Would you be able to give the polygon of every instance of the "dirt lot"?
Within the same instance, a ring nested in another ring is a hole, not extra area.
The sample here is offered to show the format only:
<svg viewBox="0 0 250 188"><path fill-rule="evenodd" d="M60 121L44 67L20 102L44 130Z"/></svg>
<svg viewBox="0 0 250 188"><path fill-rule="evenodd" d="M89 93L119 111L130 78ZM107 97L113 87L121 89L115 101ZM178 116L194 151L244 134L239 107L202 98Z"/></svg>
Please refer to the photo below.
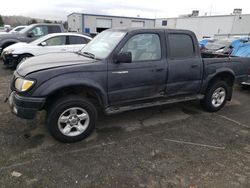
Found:
<svg viewBox="0 0 250 188"><path fill-rule="evenodd" d="M62 144L54 140L48 133L45 127L45 112L39 113L36 119L31 121L22 120L12 115L9 110L8 105L3 102L11 75L11 71L4 68L0 61L0 145L1 149L0 160L0 187L116 187L120 188L125 187L188 187L193 188L200 187L221 188L250 187L250 90L242 90L237 86L232 101L224 109L217 113L207 113L202 110L197 102L183 103L134 111L107 117L101 113L96 132L86 140L75 144Z"/></svg>

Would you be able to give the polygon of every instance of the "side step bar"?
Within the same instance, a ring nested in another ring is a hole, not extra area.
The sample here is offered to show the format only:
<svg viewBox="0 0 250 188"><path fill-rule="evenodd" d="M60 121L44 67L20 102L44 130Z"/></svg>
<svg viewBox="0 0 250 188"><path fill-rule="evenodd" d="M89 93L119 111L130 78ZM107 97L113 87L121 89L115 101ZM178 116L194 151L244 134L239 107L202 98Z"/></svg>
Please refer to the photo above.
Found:
<svg viewBox="0 0 250 188"><path fill-rule="evenodd" d="M194 100L200 100L204 98L206 96L202 95L195 95L193 96L183 97L167 99L157 100L159 101L148 102L137 104L133 104L126 106L112 106L105 109L105 113L110 115L113 114L119 113L127 111L133 110L150 107L163 105L168 104L176 103L181 102L189 101Z"/></svg>

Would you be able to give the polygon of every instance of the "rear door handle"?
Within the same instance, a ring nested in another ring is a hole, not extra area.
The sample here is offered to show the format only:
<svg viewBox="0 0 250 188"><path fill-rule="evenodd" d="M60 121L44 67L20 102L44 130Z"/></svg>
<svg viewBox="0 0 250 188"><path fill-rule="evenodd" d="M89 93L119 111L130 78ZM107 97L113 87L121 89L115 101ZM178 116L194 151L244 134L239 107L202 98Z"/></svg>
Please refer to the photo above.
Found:
<svg viewBox="0 0 250 188"><path fill-rule="evenodd" d="M192 66L191 64L191 68L195 68L199 66L197 64L193 64Z"/></svg>
<svg viewBox="0 0 250 188"><path fill-rule="evenodd" d="M164 68L160 68L156 69L156 72L160 72L164 70Z"/></svg>

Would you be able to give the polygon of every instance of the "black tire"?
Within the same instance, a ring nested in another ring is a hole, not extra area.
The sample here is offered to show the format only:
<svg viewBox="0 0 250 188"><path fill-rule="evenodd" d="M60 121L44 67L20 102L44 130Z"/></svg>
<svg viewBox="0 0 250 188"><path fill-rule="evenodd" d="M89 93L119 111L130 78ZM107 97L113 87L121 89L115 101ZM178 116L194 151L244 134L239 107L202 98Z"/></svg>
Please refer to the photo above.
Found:
<svg viewBox="0 0 250 188"><path fill-rule="evenodd" d="M219 81L215 81L208 89L203 100L201 100L201 104L205 110L207 110L209 112L215 112L219 110L224 107L227 101L227 97L229 92L229 87L225 81L223 81L217 80ZM220 88L223 88L225 92L224 101L219 105L219 103L217 104L218 106L213 105L213 95L216 90Z"/></svg>
<svg viewBox="0 0 250 188"><path fill-rule="evenodd" d="M50 106L48 110L47 123L48 129L53 137L59 141L62 142L67 143L71 143L83 140L85 138L90 135L90 133L94 130L97 119L97 111L95 107L88 99L81 97L77 95L71 95L69 96L63 97L58 100ZM73 136L68 136L62 133L59 128L59 119L63 113L69 109L71 108L79 108L84 109L87 113L89 118L89 122L87 127L86 130L79 135Z"/></svg>

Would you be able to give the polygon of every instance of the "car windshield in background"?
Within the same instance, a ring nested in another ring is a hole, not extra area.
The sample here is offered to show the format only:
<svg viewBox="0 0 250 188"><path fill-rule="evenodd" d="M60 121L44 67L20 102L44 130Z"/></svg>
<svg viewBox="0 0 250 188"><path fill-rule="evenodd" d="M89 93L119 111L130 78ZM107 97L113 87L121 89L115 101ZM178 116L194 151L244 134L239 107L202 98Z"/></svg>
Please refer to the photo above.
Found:
<svg viewBox="0 0 250 188"><path fill-rule="evenodd" d="M92 57L99 59L103 59L107 57L111 53L118 43L122 40L126 33L127 32L117 31L104 31L98 35L84 47L81 51L81 53L87 55L85 56L89 56L91 54Z"/></svg>
<svg viewBox="0 0 250 188"><path fill-rule="evenodd" d="M18 32L21 33L22 33L22 34L27 32L28 31L32 28L33 28L33 25L29 25L31 26L28 26Z"/></svg>

